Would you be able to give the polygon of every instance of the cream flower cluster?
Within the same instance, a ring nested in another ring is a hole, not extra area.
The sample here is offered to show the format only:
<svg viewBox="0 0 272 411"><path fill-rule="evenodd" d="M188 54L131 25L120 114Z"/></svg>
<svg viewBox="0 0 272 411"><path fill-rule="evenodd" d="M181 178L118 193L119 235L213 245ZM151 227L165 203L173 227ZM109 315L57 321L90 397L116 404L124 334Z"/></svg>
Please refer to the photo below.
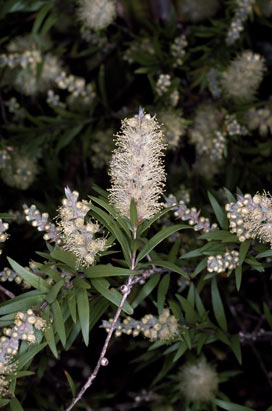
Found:
<svg viewBox="0 0 272 411"><path fill-rule="evenodd" d="M205 233L218 229L217 223L211 224L208 218L200 216L200 212L194 207L189 209L183 200L178 201L174 195L170 194L169 196L165 198L166 202L165 203L165 207L172 207L175 216L182 219L184 221L188 221L189 225L194 226L194 231L202 231Z"/></svg>
<svg viewBox="0 0 272 411"><path fill-rule="evenodd" d="M216 98L220 97L222 92L221 88L219 85L219 81L218 76L219 78L219 73L213 68L212 68L208 71L207 76L208 87L213 97Z"/></svg>
<svg viewBox="0 0 272 411"><path fill-rule="evenodd" d="M208 103L199 106L196 111L194 120L193 125L190 131L190 138L191 142L195 145L196 151L199 156L208 156L212 160L218 161L222 158L224 150L225 144L225 136L224 132L219 130L219 127L222 120L223 116L217 109L213 104Z"/></svg>
<svg viewBox="0 0 272 411"><path fill-rule="evenodd" d="M123 120L120 134L117 135L116 148L113 152L109 173L111 177L112 186L109 190L110 194L109 199L115 208L123 215L129 217L130 213L130 204L132 199L135 201L139 219L150 219L162 208L162 204L158 202L162 193L166 177L164 168L162 162L163 151L166 147L163 143L163 135L156 120L149 115L140 110L137 116Z"/></svg>
<svg viewBox="0 0 272 411"><path fill-rule="evenodd" d="M26 190L34 181L38 172L37 161L36 157L31 157L16 150L14 150L9 152L10 160L6 162L1 172L1 177L5 184L11 187L14 187L22 190Z"/></svg>
<svg viewBox="0 0 272 411"><path fill-rule="evenodd" d="M179 143L181 137L185 132L185 122L180 113L177 111L166 110L158 114L158 118L162 125L162 130L164 134L165 138L167 144L169 149L173 149L177 147Z"/></svg>
<svg viewBox="0 0 272 411"><path fill-rule="evenodd" d="M234 100L236 102L248 102L253 99L262 80L265 68L264 58L258 54L251 52L253 51L246 50L242 54L237 56L231 63L227 69L222 73L221 84L224 89L227 96Z"/></svg>
<svg viewBox="0 0 272 411"><path fill-rule="evenodd" d="M79 20L88 28L95 30L100 30L105 28L111 24L117 15L117 11L116 4L114 0L79 0L78 3L79 4L78 13Z"/></svg>
<svg viewBox="0 0 272 411"><path fill-rule="evenodd" d="M244 24L248 17L251 12L252 14L253 6L256 0L236 0L237 6L233 19L232 19L230 27L227 33L226 42L227 45L231 45L235 43L236 40L240 37L240 33L242 32L244 28Z"/></svg>
<svg viewBox="0 0 272 411"><path fill-rule="evenodd" d="M223 255L209 256L207 264L207 270L210 272L215 272L219 273L223 272L227 270L231 270L235 268L239 265L239 252L235 251L225 251L227 252Z"/></svg>
<svg viewBox="0 0 272 411"><path fill-rule="evenodd" d="M65 191L66 198L62 200L62 205L59 209L58 218L58 224L61 238L63 242L63 246L64 250L70 251L76 255L78 263L85 267L94 264L96 255L106 249L106 238L100 237L99 239L97 236L101 228L98 223L93 221L90 219L85 223L86 215L90 209L90 203L85 200L81 201L78 201L79 193L75 191L71 192L71 190L67 187Z"/></svg>
<svg viewBox="0 0 272 411"><path fill-rule="evenodd" d="M258 129L261 135L266 136L269 132L271 135L272 131L272 111L271 102L267 105L262 108L258 109L254 107L249 110L246 114L247 123L250 130L253 130Z"/></svg>
<svg viewBox="0 0 272 411"><path fill-rule="evenodd" d="M185 54L185 48L188 44L187 40L185 35L181 35L176 38L171 46L171 54L175 61L173 65L173 67L178 67L182 65Z"/></svg>
<svg viewBox="0 0 272 411"><path fill-rule="evenodd" d="M32 226L37 228L37 230L41 232L45 230L45 233L43 237L45 241L54 242L61 245L61 241L59 235L58 235L56 226L49 220L49 216L48 213L42 213L42 215L35 205L31 205L29 208L25 203L23 206L26 220L32 223Z"/></svg>
<svg viewBox="0 0 272 411"><path fill-rule="evenodd" d="M160 96L161 96L168 92L169 89L171 85L171 76L168 74L160 74L160 75L156 83L156 93Z"/></svg>
<svg viewBox="0 0 272 411"><path fill-rule="evenodd" d="M7 388L9 384L6 377L16 371L16 362L13 357L17 354L20 340L26 341L31 344L36 342L35 330L44 331L46 327L46 321L34 313L32 309L28 309L26 313L21 312L17 312L14 322L14 326L11 328L3 328L3 335L0 339L0 395L7 394L8 392Z"/></svg>
<svg viewBox="0 0 272 411"><path fill-rule="evenodd" d="M22 282L25 288L30 288L30 285L26 282L13 270L7 267L3 267L5 268L1 271L0 272L0 281L2 282L6 282L6 281L10 282L15 281L16 284L21 284Z"/></svg>
<svg viewBox="0 0 272 411"><path fill-rule="evenodd" d="M56 78L61 72L61 66L58 58L50 54L43 55L37 46L31 35L27 35L25 36L21 36L16 38L9 43L7 47L7 53L0 56L0 66L6 66L12 69L16 69L14 73L14 86L22 93L29 96L33 96L40 92L46 91L54 82ZM42 64L42 71L38 83L36 77L38 66ZM21 72L17 70L21 68Z"/></svg>
<svg viewBox="0 0 272 411"><path fill-rule="evenodd" d="M208 401L212 400L218 388L218 377L217 373L213 367L208 364L205 360L199 360L195 363L189 363L184 366L181 370L179 377L180 377L180 387L181 391L185 398L191 401Z"/></svg>
<svg viewBox="0 0 272 411"><path fill-rule="evenodd" d="M179 336L180 332L178 323L175 317L171 315L169 309L164 309L162 313L159 317L156 317L151 314L147 314L139 321L135 320L131 317L127 317L122 323L118 322L116 326L115 336L118 337L122 335L122 334L131 335L134 337L138 336L141 333L147 338L153 341L157 340L166 341L170 340ZM108 321L103 321L103 326L106 330L108 332L111 324L113 320L111 319Z"/></svg>
<svg viewBox="0 0 272 411"><path fill-rule="evenodd" d="M59 76L56 77L56 85L61 89L66 90L70 93L70 97L68 100L68 104L72 105L78 100L81 104L85 105L89 105L93 100L95 96L94 88L92 83L86 84L86 80L84 78L72 75L72 74L68 75L65 71L62 71Z"/></svg>
<svg viewBox="0 0 272 411"><path fill-rule="evenodd" d="M245 196L237 195L237 202L235 203L226 204L227 217L229 218L231 232L237 234L239 241L242 242L250 238L254 239L257 238L263 242L269 242L272 248L272 199L269 193L265 193L261 194L257 193L252 197L249 193L244 195Z"/></svg>

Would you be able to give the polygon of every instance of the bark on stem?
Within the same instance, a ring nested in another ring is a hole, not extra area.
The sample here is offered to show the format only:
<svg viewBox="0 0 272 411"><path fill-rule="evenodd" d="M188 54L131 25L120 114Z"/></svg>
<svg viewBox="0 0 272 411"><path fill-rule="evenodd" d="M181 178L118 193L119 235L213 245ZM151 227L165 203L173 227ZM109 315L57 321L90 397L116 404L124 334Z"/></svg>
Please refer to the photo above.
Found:
<svg viewBox="0 0 272 411"><path fill-rule="evenodd" d="M93 381L96 377L102 364L101 363L107 351L108 347L110 341L117 322L121 313L123 307L127 298L130 293L132 288L135 283L133 280L134 275L130 275L126 283L123 287L123 296L117 310L105 341L97 363L95 368L93 372L88 379L78 394L74 399L70 405L65 411L70 411L75 405L82 397L87 389L92 385ZM134 270L135 268L135 254L132 255L131 262L131 269Z"/></svg>

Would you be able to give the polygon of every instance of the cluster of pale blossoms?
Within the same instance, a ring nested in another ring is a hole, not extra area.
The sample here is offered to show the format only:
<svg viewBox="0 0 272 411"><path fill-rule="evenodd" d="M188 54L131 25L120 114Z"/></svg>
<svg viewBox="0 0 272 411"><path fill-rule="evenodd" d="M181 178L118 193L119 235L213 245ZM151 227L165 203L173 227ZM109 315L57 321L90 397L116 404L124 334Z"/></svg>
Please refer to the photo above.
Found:
<svg viewBox="0 0 272 411"><path fill-rule="evenodd" d="M14 358L18 351L20 340L25 341L31 344L36 343L36 337L35 332L39 331L43 332L47 326L46 321L34 313L32 309L28 309L26 313L21 312L17 312L14 322L14 326L11 328L3 328L3 335L0 339L0 395L4 395L8 394L8 387L10 382L8 377L16 371L16 362Z"/></svg>
<svg viewBox="0 0 272 411"><path fill-rule="evenodd" d="M134 337L138 336L141 333L147 338L153 341L157 340L166 341L179 337L181 333L178 323L174 315L171 315L169 309L164 309L160 316L156 317L151 314L147 314L140 320L135 320L131 317L128 317L123 320L123 322L116 322L115 335L117 338L123 334L130 335ZM108 333L113 320L111 319L108 321L103 321L103 326Z"/></svg>
<svg viewBox="0 0 272 411"><path fill-rule="evenodd" d="M38 209L37 209L36 205L31 205L29 208L25 203L23 206L26 220L29 222L31 222L32 226L37 228L37 230L41 232L45 231L45 233L43 237L45 241L53 242L61 245L61 241L57 232L57 229L55 225L49 220L49 216L48 213L42 213L42 215Z"/></svg>
<svg viewBox="0 0 272 411"><path fill-rule="evenodd" d="M0 272L0 281L2 282L6 282L6 281L10 282L14 281L16 284L20 284L23 283L24 288L30 288L30 284L26 282L13 270L7 267L3 267L5 268L1 271Z"/></svg>
<svg viewBox="0 0 272 411"><path fill-rule="evenodd" d="M140 109L139 114L122 122L121 132L117 136L115 149L110 164L109 172L112 184L109 190L109 200L122 216L130 217L130 204L132 199L135 201L139 220L152 218L163 206L159 201L160 197L162 193L166 177L164 168L162 162L163 151L166 147L163 143L163 135L155 118L150 116Z"/></svg>
<svg viewBox="0 0 272 411"><path fill-rule="evenodd" d="M95 93L93 84L91 83L86 84L86 79L72 75L73 74L69 75L63 70L56 79L56 84L60 89L67 90L70 94L69 98L67 99L67 103L72 106L73 104L78 102L82 105L88 105L92 102L95 97ZM51 101L55 100L55 103L59 104L59 99L55 96L51 96ZM49 94L48 97L49 99Z"/></svg>
<svg viewBox="0 0 272 411"><path fill-rule="evenodd" d="M171 76L168 74L160 74L160 75L156 83L156 93L160 96L161 96L168 92L169 89L171 85Z"/></svg>
<svg viewBox="0 0 272 411"><path fill-rule="evenodd" d="M25 190L29 188L29 187L34 181L38 172L37 160L34 156L30 156L26 154L22 153L15 149L9 151L9 155L4 165L2 163L1 172L1 177L5 184L11 187L14 187L18 189Z"/></svg>
<svg viewBox="0 0 272 411"><path fill-rule="evenodd" d="M58 58L50 54L43 55L31 35L17 37L7 45L7 53L0 56L0 66L12 69L13 80L15 88L22 93L29 96L33 96L40 92L46 91L53 83L61 71L61 66ZM38 82L37 79L37 70L41 65L41 71ZM5 74L2 81L5 83Z"/></svg>
<svg viewBox="0 0 272 411"><path fill-rule="evenodd" d="M19 120L23 118L24 117L24 113L22 108L15 97L12 97L6 101L4 103L10 113L14 116L14 120Z"/></svg>
<svg viewBox="0 0 272 411"><path fill-rule="evenodd" d="M187 21L194 23L207 19L214 16L219 8L219 4L218 0L205 0L205 2L202 0L183 0L178 3L179 9L182 19L182 20Z"/></svg>
<svg viewBox="0 0 272 411"><path fill-rule="evenodd" d="M8 230L9 226L9 224L2 221L4 220L0 219L0 243L3 243L8 239L9 235L5 232ZM2 251L0 248L0 253L1 255Z"/></svg>
<svg viewBox="0 0 272 411"><path fill-rule="evenodd" d="M241 135L243 136L248 134L248 131L246 127L241 125L237 120L235 116L236 115L226 115L224 122L224 125L226 129L227 134L231 136L236 135Z"/></svg>
<svg viewBox="0 0 272 411"><path fill-rule="evenodd" d="M94 30L101 30L105 28L111 24L117 16L117 9L116 4L114 0L78 0L78 17L81 23L82 23L88 28Z"/></svg>
<svg viewBox="0 0 272 411"><path fill-rule="evenodd" d="M185 35L181 35L176 38L171 46L171 54L174 59L173 67L177 67L182 66L184 57L185 55L185 48L188 44L187 40Z"/></svg>
<svg viewBox="0 0 272 411"><path fill-rule="evenodd" d="M266 136L269 132L271 135L272 131L272 116L271 101L270 104L263 107L264 108L257 109L254 107L249 110L246 114L246 118L248 127L251 131L252 130L258 129L259 133L263 136Z"/></svg>
<svg viewBox="0 0 272 411"><path fill-rule="evenodd" d="M211 224L209 220L210 219L200 216L200 212L194 207L189 209L183 200L178 201L174 195L170 194L169 196L165 198L165 207L171 207L174 212L175 217L180 218L184 221L188 221L189 225L193 226L195 231L202 231L205 233L218 229L217 223Z"/></svg>
<svg viewBox="0 0 272 411"><path fill-rule="evenodd" d="M71 190L67 187L65 191L66 198L62 200L62 205L58 211L58 219L59 233L63 243L62 247L65 250L70 251L76 255L78 264L84 266L89 266L93 264L95 260L95 256L106 249L106 238L102 237L97 237L101 229L100 225L96 222L91 220L90 218L85 222L86 215L89 211L91 207L91 203L86 201L87 200L78 201L79 193L75 191L71 192Z"/></svg>
<svg viewBox="0 0 272 411"><path fill-rule="evenodd" d="M253 7L255 0L236 0L236 3L237 7L229 29L227 33L226 42L226 44L230 46L230 45L234 44L236 40L240 37L240 33L242 32L244 28L244 24L246 21L250 13L252 13Z"/></svg>
<svg viewBox="0 0 272 411"><path fill-rule="evenodd" d="M227 270L231 270L235 268L239 265L239 252L235 251L226 251L224 255L209 256L207 264L207 270L210 272L214 272L221 273Z"/></svg>
<svg viewBox="0 0 272 411"><path fill-rule="evenodd" d="M219 127L223 117L222 113L220 113L214 105L209 103L207 104L201 104L196 110L195 116L192 128L190 130L190 140L195 146L198 156L208 156L212 160L216 161L220 160L223 156L224 149L225 145L225 133L219 129Z"/></svg>
<svg viewBox="0 0 272 411"><path fill-rule="evenodd" d="M217 98L221 96L222 91L219 84L219 75L218 71L213 68L212 68L208 71L207 76L208 87L211 93L214 98Z"/></svg>
<svg viewBox="0 0 272 411"><path fill-rule="evenodd" d="M227 212L227 216L230 221L230 230L237 235L238 239L242 242L250 238L254 239L257 238L263 242L269 242L272 248L272 200L270 194L265 192L262 194L256 193L253 197L249 194L241 195L237 195L237 203L230 203L225 206Z"/></svg>
<svg viewBox="0 0 272 411"><path fill-rule="evenodd" d="M182 117L179 111L168 110L158 113L158 120L160 121L165 138L167 144L169 149L173 149L177 147L180 141L180 137L184 135L185 131L185 121Z"/></svg>
<svg viewBox="0 0 272 411"><path fill-rule="evenodd" d="M184 366L181 370L179 375L180 383L180 388L182 393L186 399L193 402L196 401L209 401L213 399L218 389L218 375L214 368L208 364L205 360L199 360L195 363L189 363Z"/></svg>
<svg viewBox="0 0 272 411"><path fill-rule="evenodd" d="M258 54L251 52L253 51L246 50L240 55L236 57L222 74L221 80L221 84L227 96L237 102L248 102L253 99L263 78L265 67L264 58Z"/></svg>

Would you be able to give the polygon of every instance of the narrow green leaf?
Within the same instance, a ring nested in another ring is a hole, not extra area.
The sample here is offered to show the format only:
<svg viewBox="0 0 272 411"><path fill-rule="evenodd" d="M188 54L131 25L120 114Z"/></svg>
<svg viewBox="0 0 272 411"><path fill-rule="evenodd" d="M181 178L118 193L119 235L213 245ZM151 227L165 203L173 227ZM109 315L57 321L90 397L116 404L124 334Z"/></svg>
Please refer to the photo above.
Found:
<svg viewBox="0 0 272 411"><path fill-rule="evenodd" d="M197 314L195 310L194 311L194 306L188 300L181 296L177 294L176 293L176 297L180 303L183 310L185 314L186 318L187 321L192 324L196 322L197 320Z"/></svg>
<svg viewBox="0 0 272 411"><path fill-rule="evenodd" d="M242 364L242 357L240 344L240 340L238 335L233 335L231 339L231 346L232 350L234 353L240 365Z"/></svg>
<svg viewBox="0 0 272 411"><path fill-rule="evenodd" d="M160 371L152 382L152 385L154 385L163 378L174 365L173 358L174 358L174 354L166 356L164 360L163 365Z"/></svg>
<svg viewBox="0 0 272 411"><path fill-rule="evenodd" d="M207 265L208 257L205 258L199 262L199 263L196 267L194 271L191 275L192 278L195 278L201 271L207 267Z"/></svg>
<svg viewBox="0 0 272 411"><path fill-rule="evenodd" d="M242 278L242 268L243 267L239 266L235 268L235 276L236 288L238 292L240 289Z"/></svg>
<svg viewBox="0 0 272 411"><path fill-rule="evenodd" d="M52 325L51 323L45 330L44 333L45 338L51 351L55 357L56 358L58 358L58 353L57 351L55 338Z"/></svg>
<svg viewBox="0 0 272 411"><path fill-rule="evenodd" d="M135 299L132 304L132 306L134 309L151 293L158 283L160 279L160 276L152 275L154 276L151 276L144 286L141 288L139 293Z"/></svg>
<svg viewBox="0 0 272 411"><path fill-rule="evenodd" d="M10 410L13 411L24 411L24 410L21 404L15 396L10 402Z"/></svg>
<svg viewBox="0 0 272 411"><path fill-rule="evenodd" d="M90 329L91 330L94 326L100 319L109 306L109 302L104 297L100 296L96 298L95 298L90 301L90 311L91 315L89 327Z"/></svg>
<svg viewBox="0 0 272 411"><path fill-rule="evenodd" d="M49 11L53 6L55 4L51 3L47 3L42 7L37 15L37 16L33 25L32 32L33 34L37 34L45 18Z"/></svg>
<svg viewBox="0 0 272 411"><path fill-rule="evenodd" d="M67 379L69 386L70 387L73 398L75 397L76 391L75 385L72 378L68 372L69 371L64 370L64 373Z"/></svg>
<svg viewBox="0 0 272 411"><path fill-rule="evenodd" d="M204 234L201 235L197 238L202 239L216 240L220 240L223 242L232 242L239 243L239 241L236 235L235 234L231 234L229 231L223 230L217 230Z"/></svg>
<svg viewBox="0 0 272 411"><path fill-rule="evenodd" d="M271 250L267 250L258 254L256 257L257 258L271 257L272 255L272 250L270 249Z"/></svg>
<svg viewBox="0 0 272 411"><path fill-rule="evenodd" d="M91 281L93 285L96 289L99 292L108 300L118 307L120 304L122 297L121 293L114 289L109 290L110 283L106 280L103 278L99 278L101 279L92 279ZM126 300L123 309L126 313L130 315L134 312L132 308Z"/></svg>
<svg viewBox="0 0 272 411"><path fill-rule="evenodd" d="M53 250L50 254L53 258L59 261L64 263L69 267L71 267L74 271L76 268L76 256L71 252L63 250Z"/></svg>
<svg viewBox="0 0 272 411"><path fill-rule="evenodd" d="M44 343L36 345L30 346L30 348L18 358L18 371L21 369L29 362L33 359L35 355L45 348L47 345L47 343L45 341Z"/></svg>
<svg viewBox="0 0 272 411"><path fill-rule="evenodd" d="M102 224L106 226L110 232L114 235L120 244L125 258L128 264L130 264L130 250L128 242L126 238L122 232L121 231L119 227L114 221L111 216L110 216L98 207L92 206L91 211L90 209L91 214L94 211L97 216L96 218L102 217Z"/></svg>
<svg viewBox="0 0 272 411"><path fill-rule="evenodd" d="M241 243L239 253L239 263L241 266L246 257L251 241L250 239L247 240Z"/></svg>
<svg viewBox="0 0 272 411"><path fill-rule="evenodd" d="M172 263L175 263L180 248L181 240L182 239L177 239L171 248L171 249L168 256L168 261Z"/></svg>
<svg viewBox="0 0 272 411"><path fill-rule="evenodd" d="M149 227L162 216L171 211L171 208L167 208L165 209L164 209L153 217L151 220L145 221L145 220L141 223L139 224L137 232L138 236L142 236L145 231L148 230ZM189 227L190 226L186 227L189 228Z"/></svg>
<svg viewBox="0 0 272 411"><path fill-rule="evenodd" d="M54 302L59 292L63 286L65 281L61 280L54 285L48 293L46 297L46 299L48 302L50 304Z"/></svg>
<svg viewBox="0 0 272 411"><path fill-rule="evenodd" d="M97 185L96 184L92 184L91 187L92 189L106 199L107 199L108 195L107 191L105 190L104 190Z"/></svg>
<svg viewBox="0 0 272 411"><path fill-rule="evenodd" d="M183 341L182 343L181 341L179 348L176 353L173 359L173 362L175 362L186 352L188 348L186 343Z"/></svg>
<svg viewBox="0 0 272 411"><path fill-rule="evenodd" d="M170 275L168 274L166 275L164 275L159 284L157 291L157 306L159 315L161 315L164 307L165 299L170 283Z"/></svg>
<svg viewBox="0 0 272 411"><path fill-rule="evenodd" d="M62 312L59 304L57 300L56 300L52 303L51 307L52 307L54 321L55 329L61 341L64 348L65 348L66 342L66 336L64 320Z"/></svg>
<svg viewBox="0 0 272 411"><path fill-rule="evenodd" d="M45 294L38 294L40 295L30 296L25 298L21 298L15 297L15 298L4 303L0 305L0 315L4 315L20 311L25 311L30 308L34 306L39 306L44 302L45 298Z"/></svg>
<svg viewBox="0 0 272 411"><path fill-rule="evenodd" d="M217 399L214 400L214 401L216 405L227 411L254 411L254 409L239 405L239 404L232 403L230 402L224 401Z"/></svg>
<svg viewBox="0 0 272 411"><path fill-rule="evenodd" d="M139 262L148 254L161 242L172 234L180 230L189 228L191 227L184 224L177 224L163 229L152 237L144 246L138 255L136 259L136 266L138 262Z"/></svg>
<svg viewBox="0 0 272 411"><path fill-rule="evenodd" d="M158 260L156 259L152 259L152 260L150 263L150 264L168 269L173 272L177 273L183 276L184 278L189 279L189 277L187 273L178 266L175 264L169 261Z"/></svg>
<svg viewBox="0 0 272 411"><path fill-rule="evenodd" d="M135 229L138 219L137 209L136 204L134 200L135 199L131 199L130 206L130 218L131 224L133 229Z"/></svg>
<svg viewBox="0 0 272 411"><path fill-rule="evenodd" d="M77 300L77 302L78 314L82 332L83 338L86 345L87 346L88 346L89 340L89 320L90 314L89 305L88 294L86 290L84 289L79 289L76 296Z"/></svg>
<svg viewBox="0 0 272 411"><path fill-rule="evenodd" d="M268 323L270 327L271 329L272 327L272 316L269 309L268 305L264 302L263 303L264 314Z"/></svg>
<svg viewBox="0 0 272 411"><path fill-rule="evenodd" d="M59 138L58 143L56 149L56 153L58 154L60 150L64 148L66 146L80 133L84 126L84 123L78 125L67 129L61 137Z"/></svg>
<svg viewBox="0 0 272 411"><path fill-rule="evenodd" d="M226 215L226 214L222 209L215 197L208 191L208 196L213 209L216 216L217 220L219 224L222 229L227 229L228 227L228 221Z"/></svg>
<svg viewBox="0 0 272 411"><path fill-rule="evenodd" d="M119 267L115 267L110 265L99 265L95 266L91 266L87 268L84 272L85 276L88 278L95 278L113 276L124 276L135 275L139 273L138 271L123 268Z"/></svg>
<svg viewBox="0 0 272 411"><path fill-rule="evenodd" d="M43 292L47 292L50 288L50 287L47 282L40 277L27 270L20 265L8 256L7 258L11 266L16 273L35 288L40 291Z"/></svg>
<svg viewBox="0 0 272 411"><path fill-rule="evenodd" d="M76 299L75 294L76 293L72 292L68 295L67 300L67 301L69 309L73 322L76 324L77 318L76 303Z"/></svg>
<svg viewBox="0 0 272 411"><path fill-rule="evenodd" d="M227 332L227 323L223 305L218 288L217 283L216 276L212 278L211 286L212 304L215 317L220 327L226 332Z"/></svg>
<svg viewBox="0 0 272 411"><path fill-rule="evenodd" d="M234 202L235 204L236 200L235 197L233 195L228 189L224 187L224 189L227 199L229 203Z"/></svg>
<svg viewBox="0 0 272 411"><path fill-rule="evenodd" d="M81 278L78 277L74 279L73 284L74 286L78 288L89 289L91 288L91 286L89 282Z"/></svg>

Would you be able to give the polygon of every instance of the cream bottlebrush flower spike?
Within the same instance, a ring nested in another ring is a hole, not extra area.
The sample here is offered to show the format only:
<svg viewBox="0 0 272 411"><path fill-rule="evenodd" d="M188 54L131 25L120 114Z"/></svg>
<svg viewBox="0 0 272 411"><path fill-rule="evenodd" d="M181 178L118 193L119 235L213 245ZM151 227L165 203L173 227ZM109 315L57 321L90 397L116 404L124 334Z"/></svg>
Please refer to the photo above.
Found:
<svg viewBox="0 0 272 411"><path fill-rule="evenodd" d="M166 176L162 161L163 151L167 146L163 143L163 135L155 118L146 113L140 108L139 114L122 122L121 132L117 135L116 144L116 148L113 152L109 173L111 177L112 186L109 190L110 194L109 197L110 201L121 214L121 215L129 217L130 213L130 205L132 198L135 201L139 220L152 218L164 205L158 202L162 193Z"/></svg>
<svg viewBox="0 0 272 411"><path fill-rule="evenodd" d="M58 220L58 224L61 238L64 244L63 246L64 250L71 251L76 255L78 264L80 264L85 267L94 264L96 255L107 248L106 242L106 238L103 237L97 238L97 233L99 233L101 226L95 221L89 220L85 222L86 215L90 209L91 202L87 202L86 200L78 201L79 193L75 191L71 192L70 188L66 186L65 191L66 198L62 200L62 205L59 209Z"/></svg>

